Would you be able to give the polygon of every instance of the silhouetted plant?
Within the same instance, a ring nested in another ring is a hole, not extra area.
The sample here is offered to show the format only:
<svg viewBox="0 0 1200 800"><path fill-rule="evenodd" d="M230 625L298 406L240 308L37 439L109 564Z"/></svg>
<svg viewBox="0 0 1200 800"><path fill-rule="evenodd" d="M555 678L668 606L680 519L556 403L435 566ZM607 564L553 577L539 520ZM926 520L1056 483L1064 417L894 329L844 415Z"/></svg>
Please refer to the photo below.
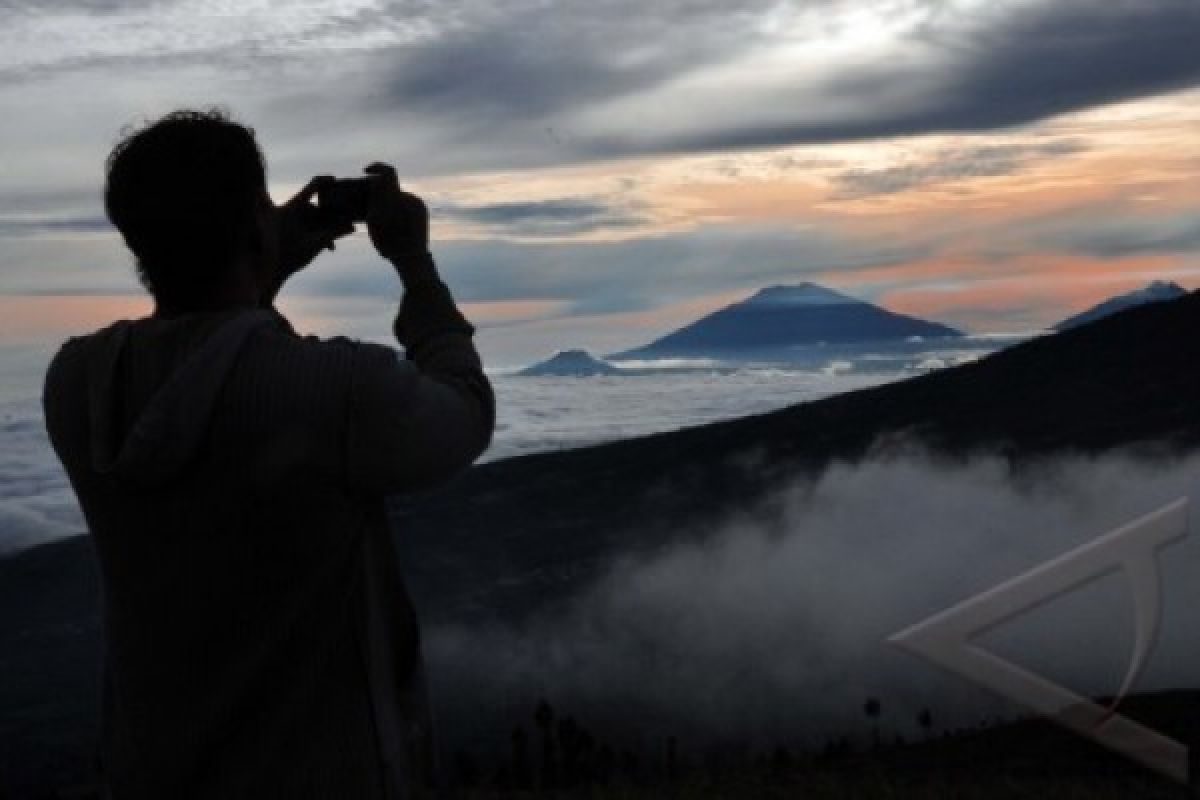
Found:
<svg viewBox="0 0 1200 800"><path fill-rule="evenodd" d="M779 774L788 771L792 765L792 757L787 748L782 745L778 745L773 752L771 758L771 768L774 773Z"/></svg>
<svg viewBox="0 0 1200 800"><path fill-rule="evenodd" d="M627 779L634 782L638 782L642 778L640 761L634 752L628 749L623 749L620 758L621 771Z"/></svg>
<svg viewBox="0 0 1200 800"><path fill-rule="evenodd" d="M457 750L454 756L454 767L459 783L466 788L473 788L478 785L481 775L480 768L470 754L462 750Z"/></svg>
<svg viewBox="0 0 1200 800"><path fill-rule="evenodd" d="M543 755L540 786L543 791L552 788L556 782L554 733L553 726L555 717L553 709L546 700L542 699L536 707L534 715L535 722L541 732L543 747Z"/></svg>
<svg viewBox="0 0 1200 800"><path fill-rule="evenodd" d="M678 779L678 762L677 741L676 737L672 735L667 738L666 749L666 776L668 781L673 782Z"/></svg>
<svg viewBox="0 0 1200 800"><path fill-rule="evenodd" d="M878 721L881 711L881 703L876 697L869 697L864 704L863 708L865 713L872 721L873 728L872 735L873 747L878 749L880 745L880 738Z"/></svg>
<svg viewBox="0 0 1200 800"><path fill-rule="evenodd" d="M925 735L925 738L928 739L931 733L933 722L933 718L931 712L928 708L924 708L919 713L917 717L918 723L923 730Z"/></svg>
<svg viewBox="0 0 1200 800"><path fill-rule="evenodd" d="M504 793L510 792L512 788L511 774L507 766L501 765L494 774L492 784L494 789L499 792Z"/></svg>
<svg viewBox="0 0 1200 800"><path fill-rule="evenodd" d="M578 754L578 771L580 780L587 785L595 780L596 767L595 763L596 747L595 739L590 732L579 725L577 738Z"/></svg>
<svg viewBox="0 0 1200 800"><path fill-rule="evenodd" d="M528 740L524 727L519 725L512 732L512 786L518 790L531 790L533 786L533 772L528 750Z"/></svg>
<svg viewBox="0 0 1200 800"><path fill-rule="evenodd" d="M606 743L600 745L597 751L597 778L603 784L607 785L612 778L616 767L616 757L612 748Z"/></svg>
<svg viewBox="0 0 1200 800"><path fill-rule="evenodd" d="M560 719L558 725L558 741L561 771L560 778L563 786L572 786L576 784L578 779L579 729L573 717L567 716Z"/></svg>

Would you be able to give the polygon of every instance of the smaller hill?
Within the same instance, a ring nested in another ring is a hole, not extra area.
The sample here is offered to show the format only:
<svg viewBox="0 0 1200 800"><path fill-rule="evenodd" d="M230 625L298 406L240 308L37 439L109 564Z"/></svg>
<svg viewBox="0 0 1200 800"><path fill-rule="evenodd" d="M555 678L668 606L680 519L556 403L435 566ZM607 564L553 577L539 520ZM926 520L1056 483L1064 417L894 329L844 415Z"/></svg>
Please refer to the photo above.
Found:
<svg viewBox="0 0 1200 800"><path fill-rule="evenodd" d="M1141 305L1176 299L1188 293L1186 289L1173 282L1155 281L1148 285L1125 294L1112 297L1080 313L1067 318L1054 325L1052 330L1059 331L1068 330Z"/></svg>
<svg viewBox="0 0 1200 800"><path fill-rule="evenodd" d="M521 370L517 375L524 376L573 376L578 377L604 375L616 375L623 374L623 370L593 356L583 349L571 349L558 352L549 359Z"/></svg>

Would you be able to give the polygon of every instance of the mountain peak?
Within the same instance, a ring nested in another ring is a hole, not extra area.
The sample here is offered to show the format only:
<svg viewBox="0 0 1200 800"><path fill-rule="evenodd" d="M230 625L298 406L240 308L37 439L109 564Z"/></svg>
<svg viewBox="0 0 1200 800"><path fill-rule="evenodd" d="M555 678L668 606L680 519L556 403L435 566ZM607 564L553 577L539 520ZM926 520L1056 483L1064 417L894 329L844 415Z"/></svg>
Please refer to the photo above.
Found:
<svg viewBox="0 0 1200 800"><path fill-rule="evenodd" d="M1145 286L1110 298L1080 313L1066 319L1053 326L1052 330L1063 331L1086 324L1116 313L1143 305L1177 299L1187 294L1187 290L1173 281L1155 280Z"/></svg>
<svg viewBox="0 0 1200 800"><path fill-rule="evenodd" d="M857 299L812 282L804 282L790 285L781 284L764 287L745 301L746 305L809 306L836 305L864 302Z"/></svg>
<svg viewBox="0 0 1200 800"><path fill-rule="evenodd" d="M831 345L901 342L915 337L926 338L960 337L961 332L947 326L896 313L812 282L789 285L774 285L763 288L747 299L725 307L644 346L609 356L612 360L674 358L699 358L794 361L802 357L806 349Z"/></svg>
<svg viewBox="0 0 1200 800"><path fill-rule="evenodd" d="M1173 281L1155 280L1146 286L1130 293L1147 296L1160 296L1170 298L1177 297L1187 293L1186 289Z"/></svg>
<svg viewBox="0 0 1200 800"><path fill-rule="evenodd" d="M522 370L517 374L525 376L583 376L620 374L620 370L608 363L592 356L588 351L581 349L560 350L547 360Z"/></svg>

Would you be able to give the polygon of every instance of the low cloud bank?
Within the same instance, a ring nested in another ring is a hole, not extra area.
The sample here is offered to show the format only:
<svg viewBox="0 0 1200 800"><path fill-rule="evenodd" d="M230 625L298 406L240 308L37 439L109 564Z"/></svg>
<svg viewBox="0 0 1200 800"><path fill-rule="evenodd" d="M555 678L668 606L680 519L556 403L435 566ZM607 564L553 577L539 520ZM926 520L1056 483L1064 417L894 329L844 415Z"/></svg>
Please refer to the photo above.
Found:
<svg viewBox="0 0 1200 800"><path fill-rule="evenodd" d="M38 399L0 400L0 436L3 442L3 450L0 454L0 558L34 545L82 532L86 525L66 474L53 452L41 417Z"/></svg>
<svg viewBox="0 0 1200 800"><path fill-rule="evenodd" d="M952 463L912 449L854 465L836 465L814 481L798 482L753 512L715 524L704 540L622 563L566 607L553 609L519 628L441 626L423 633L443 732L450 745L504 744L512 724L529 721L533 704L540 696L599 732L629 743L675 733L682 745L697 747L729 741L817 746L843 733L863 741L872 729L862 710L868 696L883 703L879 726L887 734L919 735L916 714L929 707L939 730L1021 713L1021 709L885 643L886 636L1180 497L1198 498L1200 457L1155 460L1124 453L1095 459L1067 456L1013 473L1000 458L983 457ZM1132 605L1123 576L1114 573L987 634L983 642L1001 654L1085 694L1115 693L1126 668L1132 641ZM1191 635L1200 623L1200 537L1193 535L1163 552L1164 614L1158 645L1136 690L1200 686L1200 646Z"/></svg>

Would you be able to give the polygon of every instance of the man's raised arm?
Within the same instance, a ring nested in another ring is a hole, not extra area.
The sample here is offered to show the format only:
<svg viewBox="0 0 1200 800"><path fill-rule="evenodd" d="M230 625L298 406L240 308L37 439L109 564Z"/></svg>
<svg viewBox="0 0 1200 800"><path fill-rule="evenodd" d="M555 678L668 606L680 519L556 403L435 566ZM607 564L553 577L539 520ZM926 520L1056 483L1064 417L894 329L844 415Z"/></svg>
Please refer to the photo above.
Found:
<svg viewBox="0 0 1200 800"><path fill-rule="evenodd" d="M379 164L368 167L372 180L367 226L375 248L395 266L406 290L393 326L396 339L405 348L408 358L400 361L392 348L361 342L356 349L348 412L346 466L349 485L365 491L386 494L438 483L470 465L489 445L495 424L495 398L472 340L474 328L458 310L428 251L428 212L419 197L399 190L394 169Z"/></svg>

